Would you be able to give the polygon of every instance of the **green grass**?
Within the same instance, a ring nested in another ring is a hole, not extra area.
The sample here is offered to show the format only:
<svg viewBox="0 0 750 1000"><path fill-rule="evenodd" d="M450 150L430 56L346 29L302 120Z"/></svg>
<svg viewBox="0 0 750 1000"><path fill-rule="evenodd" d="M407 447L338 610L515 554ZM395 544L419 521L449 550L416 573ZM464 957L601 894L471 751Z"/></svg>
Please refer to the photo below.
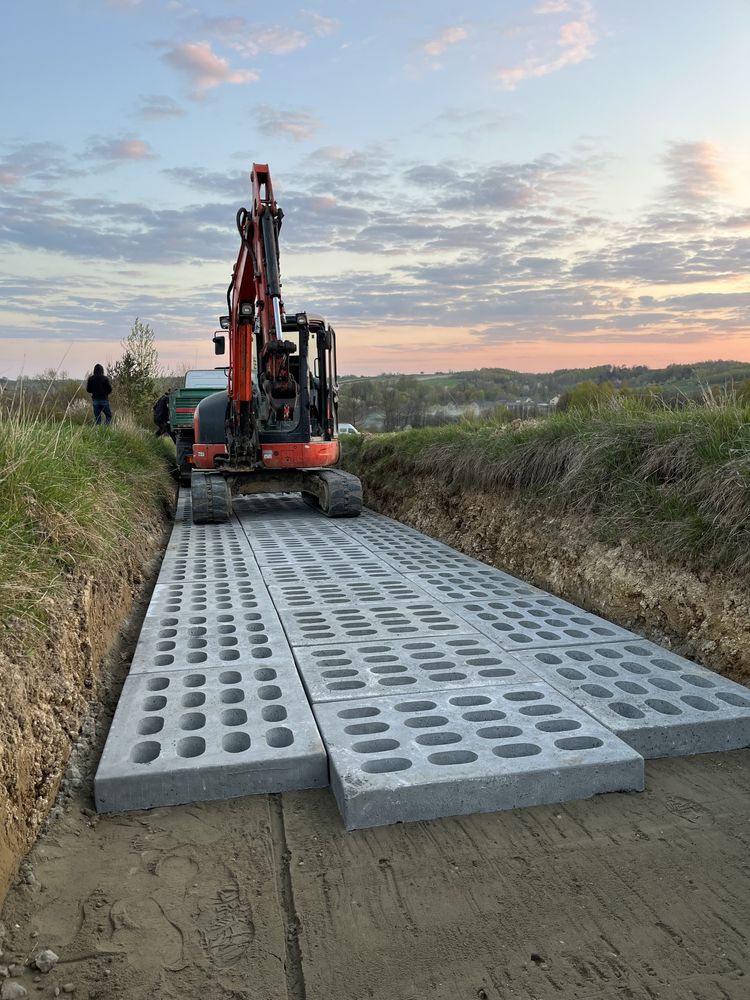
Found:
<svg viewBox="0 0 750 1000"><path fill-rule="evenodd" d="M45 622L45 597L60 588L74 569L94 569L118 561L124 540L131 536L144 513L161 510L171 495L170 467L175 460L172 444L134 427L122 426L108 429L46 419L41 415L0 409L0 629L16 631L19 621L33 627L21 629L26 635L39 635Z"/></svg>
<svg viewBox="0 0 750 1000"><path fill-rule="evenodd" d="M648 551L696 569L717 568L744 575L750 573L750 407L727 400L707 406L691 405L680 410L656 409L631 401L616 401L597 410L566 412L515 429L494 423L471 423L344 440L344 465L373 486L385 488L405 476L427 475L452 488L467 487L491 492L511 490L542 511L590 518L596 537L608 543L626 539Z"/></svg>

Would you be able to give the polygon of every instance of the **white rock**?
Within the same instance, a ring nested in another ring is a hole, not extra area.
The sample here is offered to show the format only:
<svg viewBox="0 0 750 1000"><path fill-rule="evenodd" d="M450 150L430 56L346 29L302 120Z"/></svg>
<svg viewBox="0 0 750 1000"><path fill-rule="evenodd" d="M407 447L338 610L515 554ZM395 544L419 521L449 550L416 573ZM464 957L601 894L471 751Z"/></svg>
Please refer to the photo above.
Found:
<svg viewBox="0 0 750 1000"><path fill-rule="evenodd" d="M53 951L49 949L45 949L36 954L33 961L33 965L42 973L48 973L52 970L59 960L59 956Z"/></svg>
<svg viewBox="0 0 750 1000"><path fill-rule="evenodd" d="M27 991L21 983L10 979L4 981L0 993L0 1000L21 1000L28 995Z"/></svg>

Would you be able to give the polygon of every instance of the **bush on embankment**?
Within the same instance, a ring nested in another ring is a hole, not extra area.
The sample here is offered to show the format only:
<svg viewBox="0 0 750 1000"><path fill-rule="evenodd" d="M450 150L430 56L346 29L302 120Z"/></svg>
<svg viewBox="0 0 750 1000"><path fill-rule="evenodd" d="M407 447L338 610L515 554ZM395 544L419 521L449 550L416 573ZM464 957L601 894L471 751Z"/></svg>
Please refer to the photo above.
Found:
<svg viewBox="0 0 750 1000"><path fill-rule="evenodd" d="M45 419L43 415L0 409L0 637L22 633L27 644L42 634L44 625L43 601L61 586L72 569L95 571L104 564L117 562L119 550L133 532L134 525L149 513L162 511L174 488L169 473L174 453L172 444L132 426L99 427Z"/></svg>
<svg viewBox="0 0 750 1000"><path fill-rule="evenodd" d="M597 539L612 544L624 539L641 547L651 556L666 558L695 570L718 569L745 576L750 570L750 407L728 400L674 410L662 409L627 400L616 400L599 408L574 410L513 428L495 423L471 423L344 439L343 465L369 483L393 490L408 490L411 476L427 476L452 489L477 489L492 493L510 491L535 509L559 515L586 516Z"/></svg>

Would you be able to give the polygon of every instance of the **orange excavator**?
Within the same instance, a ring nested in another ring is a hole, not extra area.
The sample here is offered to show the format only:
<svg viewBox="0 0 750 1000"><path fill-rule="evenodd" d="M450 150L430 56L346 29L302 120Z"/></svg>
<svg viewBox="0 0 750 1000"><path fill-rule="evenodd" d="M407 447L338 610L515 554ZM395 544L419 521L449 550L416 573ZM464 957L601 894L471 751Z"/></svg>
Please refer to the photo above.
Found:
<svg viewBox="0 0 750 1000"><path fill-rule="evenodd" d="M275 201L269 169L266 164L254 164L251 175L252 209L239 208L236 219L241 244L227 292L228 315L220 317L221 330L229 333L228 389L201 399L194 413L193 471L191 477L192 514L194 523L222 523L232 515L232 495L269 492L300 493L304 500L330 517L356 517L362 510L362 488L358 478L333 467L339 460L337 407L336 334L322 317L302 312L287 312L281 294L279 234L284 214ZM225 353L227 336L219 330L214 336L215 354Z"/></svg>

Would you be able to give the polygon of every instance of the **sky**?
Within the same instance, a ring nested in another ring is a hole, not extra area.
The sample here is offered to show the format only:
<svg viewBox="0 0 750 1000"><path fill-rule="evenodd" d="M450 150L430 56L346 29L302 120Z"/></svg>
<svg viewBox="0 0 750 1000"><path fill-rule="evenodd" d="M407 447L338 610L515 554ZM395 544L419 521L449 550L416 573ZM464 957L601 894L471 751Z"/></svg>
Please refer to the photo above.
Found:
<svg viewBox="0 0 750 1000"><path fill-rule="evenodd" d="M425 372L497 367L534 371L612 363L661 365L722 358L750 361L750 134L746 121L750 80L750 3L744 0L463 0L258 2L226 0L3 0L0 20L0 377L60 368L76 376L115 359L136 316L153 327L163 368L214 367L212 341L237 253L236 210L249 202L251 163L268 163L284 220L280 241L286 310L320 313L337 329L340 373Z"/></svg>

